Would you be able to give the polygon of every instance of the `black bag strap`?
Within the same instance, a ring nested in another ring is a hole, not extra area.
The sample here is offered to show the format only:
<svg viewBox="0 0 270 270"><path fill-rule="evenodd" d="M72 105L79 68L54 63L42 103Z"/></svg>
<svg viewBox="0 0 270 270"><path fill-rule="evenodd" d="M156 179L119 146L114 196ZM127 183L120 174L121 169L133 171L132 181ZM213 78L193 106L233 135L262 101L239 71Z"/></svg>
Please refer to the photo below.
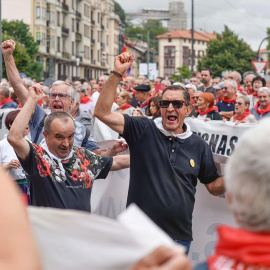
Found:
<svg viewBox="0 0 270 270"><path fill-rule="evenodd" d="M86 133L81 145L83 148L87 142L90 135L90 131L87 127L86 129Z"/></svg>

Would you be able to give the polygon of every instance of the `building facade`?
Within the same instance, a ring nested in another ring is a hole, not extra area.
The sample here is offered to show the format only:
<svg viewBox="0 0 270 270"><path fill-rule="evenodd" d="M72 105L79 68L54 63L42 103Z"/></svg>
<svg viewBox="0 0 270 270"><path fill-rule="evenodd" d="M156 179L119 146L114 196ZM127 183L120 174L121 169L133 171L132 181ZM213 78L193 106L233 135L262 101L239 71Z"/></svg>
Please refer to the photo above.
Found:
<svg viewBox="0 0 270 270"><path fill-rule="evenodd" d="M157 36L159 43L159 54L158 58L159 68L159 76L170 78L176 71L178 67L185 65L191 70L191 52L192 48L191 35L191 30L174 30L161 35ZM195 71L199 59L205 55L208 43L212 39L216 38L216 35L214 33L210 33L194 31L194 59L193 68Z"/></svg>
<svg viewBox="0 0 270 270"><path fill-rule="evenodd" d="M15 6L17 2L21 4L25 1L25 6L30 6L31 14L29 21L29 17L23 18L23 14L16 18L14 14L8 14L4 12L6 20L21 19L30 26L32 34L39 45L39 55L37 60L43 64L44 70L44 78L51 78L55 80L59 79L63 80L67 79L74 80L78 78L84 78L89 79L94 78L98 78L101 74L106 73L113 68L113 62L110 58L111 55L117 55L119 52L119 26L120 18L114 11L114 2L111 0L8 0L4 0L3 5L3 11L6 3L7 6Z"/></svg>

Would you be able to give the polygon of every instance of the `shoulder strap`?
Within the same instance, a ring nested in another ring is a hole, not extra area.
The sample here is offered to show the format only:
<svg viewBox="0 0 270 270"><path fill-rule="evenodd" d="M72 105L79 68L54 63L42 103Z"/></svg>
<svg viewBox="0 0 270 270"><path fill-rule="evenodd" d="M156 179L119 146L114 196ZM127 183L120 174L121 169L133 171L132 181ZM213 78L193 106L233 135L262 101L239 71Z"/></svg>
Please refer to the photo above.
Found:
<svg viewBox="0 0 270 270"><path fill-rule="evenodd" d="M90 131L87 127L86 129L86 133L81 145L83 148L87 142L90 135Z"/></svg>

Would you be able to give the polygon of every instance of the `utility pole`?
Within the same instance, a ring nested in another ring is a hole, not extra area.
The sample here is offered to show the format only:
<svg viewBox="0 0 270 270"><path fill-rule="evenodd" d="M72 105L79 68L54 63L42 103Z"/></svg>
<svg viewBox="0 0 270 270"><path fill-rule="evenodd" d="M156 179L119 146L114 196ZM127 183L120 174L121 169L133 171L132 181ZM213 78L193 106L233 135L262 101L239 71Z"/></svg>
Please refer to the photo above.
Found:
<svg viewBox="0 0 270 270"><path fill-rule="evenodd" d="M147 21L147 77L149 80L149 61L150 61L149 57L150 59L149 54L149 45L150 39L149 34L150 36L149 25Z"/></svg>
<svg viewBox="0 0 270 270"><path fill-rule="evenodd" d="M194 0L190 0L192 1L192 23L191 21L192 25L191 34L192 46L191 61L191 72L195 71L194 70L193 64L194 62Z"/></svg>

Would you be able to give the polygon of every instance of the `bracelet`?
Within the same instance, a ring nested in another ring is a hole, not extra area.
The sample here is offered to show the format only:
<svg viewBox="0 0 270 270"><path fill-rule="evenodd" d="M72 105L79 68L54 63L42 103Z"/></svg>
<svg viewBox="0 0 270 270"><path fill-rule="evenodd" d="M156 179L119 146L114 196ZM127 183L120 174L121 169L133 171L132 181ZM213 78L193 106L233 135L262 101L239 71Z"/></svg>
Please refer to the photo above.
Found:
<svg viewBox="0 0 270 270"><path fill-rule="evenodd" d="M114 70L113 70L109 73L112 73L116 76L120 78L122 78L122 75L116 71Z"/></svg>

